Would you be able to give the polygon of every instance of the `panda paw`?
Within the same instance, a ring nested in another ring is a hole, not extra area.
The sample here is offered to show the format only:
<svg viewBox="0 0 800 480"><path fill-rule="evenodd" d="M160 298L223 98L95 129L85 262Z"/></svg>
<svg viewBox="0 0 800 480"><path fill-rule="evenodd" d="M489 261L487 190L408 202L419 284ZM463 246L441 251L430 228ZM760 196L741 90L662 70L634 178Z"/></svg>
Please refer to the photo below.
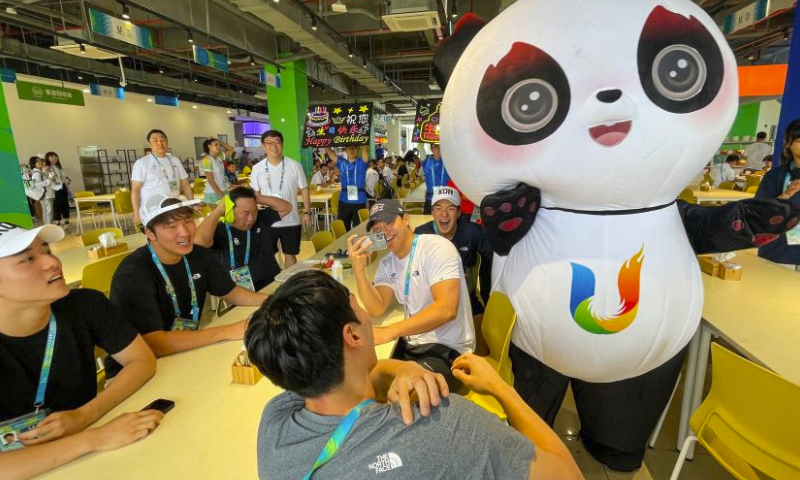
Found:
<svg viewBox="0 0 800 480"><path fill-rule="evenodd" d="M777 239L782 234L796 227L800 219L800 209L787 200L768 200L754 199L747 202L750 229L753 235L752 242L754 246L760 247ZM741 229L739 220L735 220L732 226L733 230Z"/></svg>
<svg viewBox="0 0 800 480"><path fill-rule="evenodd" d="M493 248L496 253L502 256L507 255L513 246L522 239L532 226L541 203L541 195L539 189L524 184L520 184L513 189L499 192L485 197L481 203L480 208L481 216Z"/></svg>

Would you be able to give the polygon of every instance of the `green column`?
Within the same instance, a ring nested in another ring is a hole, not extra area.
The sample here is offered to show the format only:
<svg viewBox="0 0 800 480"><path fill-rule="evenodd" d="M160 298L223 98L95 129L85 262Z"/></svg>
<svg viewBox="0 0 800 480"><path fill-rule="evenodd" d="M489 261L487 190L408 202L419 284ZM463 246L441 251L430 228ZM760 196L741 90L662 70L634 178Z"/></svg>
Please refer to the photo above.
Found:
<svg viewBox="0 0 800 480"><path fill-rule="evenodd" d="M19 162L16 150L4 93L2 86L0 84L0 222L10 222L28 228L32 227L32 221L28 207L27 199L22 181Z"/></svg>
<svg viewBox="0 0 800 480"><path fill-rule="evenodd" d="M281 131L284 137L284 154L302 163L307 175L311 175L313 163L311 149L301 149L303 128L308 107L308 97L307 78L304 59L284 64L280 74L280 87L267 86L267 99L271 128ZM278 74L277 67L273 65L265 65L265 72L274 75Z"/></svg>

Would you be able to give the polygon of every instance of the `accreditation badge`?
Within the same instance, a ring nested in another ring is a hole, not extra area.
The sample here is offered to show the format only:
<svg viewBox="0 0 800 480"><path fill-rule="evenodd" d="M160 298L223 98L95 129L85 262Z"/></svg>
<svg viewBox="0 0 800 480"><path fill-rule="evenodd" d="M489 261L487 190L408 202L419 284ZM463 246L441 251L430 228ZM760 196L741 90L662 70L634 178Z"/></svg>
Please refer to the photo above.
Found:
<svg viewBox="0 0 800 480"><path fill-rule="evenodd" d="M475 205L472 212L470 219L471 223L480 223L480 210L479 206Z"/></svg>
<svg viewBox="0 0 800 480"><path fill-rule="evenodd" d="M347 188L347 200L353 202L358 201L358 190L357 186L353 185L348 185Z"/></svg>
<svg viewBox="0 0 800 480"><path fill-rule="evenodd" d="M787 232L786 233L787 245L795 246L800 244L800 224Z"/></svg>
<svg viewBox="0 0 800 480"><path fill-rule="evenodd" d="M24 448L24 446L19 440L19 435L33 429L45 418L49 415L49 409L41 409L41 410L11 419L0 423L0 452L4 452Z"/></svg>
<svg viewBox="0 0 800 480"><path fill-rule="evenodd" d="M189 319L178 317L176 317L171 330L174 331L197 331L199 327L199 321L194 321L193 319Z"/></svg>
<svg viewBox="0 0 800 480"><path fill-rule="evenodd" d="M255 291L255 289L250 270L248 266L244 266L239 268L233 269L230 272L231 279L239 286L240 286L251 291Z"/></svg>

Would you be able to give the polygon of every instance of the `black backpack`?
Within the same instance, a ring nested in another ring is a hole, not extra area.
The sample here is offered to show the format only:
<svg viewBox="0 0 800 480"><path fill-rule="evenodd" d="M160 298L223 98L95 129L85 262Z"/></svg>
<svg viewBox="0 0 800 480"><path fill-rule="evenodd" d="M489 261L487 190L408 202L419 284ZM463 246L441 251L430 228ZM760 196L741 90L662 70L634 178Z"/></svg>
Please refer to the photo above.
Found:
<svg viewBox="0 0 800 480"><path fill-rule="evenodd" d="M379 177L378 184L381 185L381 194L377 196L376 200L389 199L394 198L394 190L386 179L385 176L379 173ZM378 189L376 187L376 194Z"/></svg>

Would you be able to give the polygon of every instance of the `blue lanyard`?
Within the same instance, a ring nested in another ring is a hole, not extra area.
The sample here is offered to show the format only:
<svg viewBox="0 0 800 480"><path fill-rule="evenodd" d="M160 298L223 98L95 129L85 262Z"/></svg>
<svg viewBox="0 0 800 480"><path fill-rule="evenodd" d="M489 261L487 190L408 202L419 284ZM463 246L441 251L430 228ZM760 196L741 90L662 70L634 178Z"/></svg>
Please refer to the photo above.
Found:
<svg viewBox="0 0 800 480"><path fill-rule="evenodd" d="M226 227L229 243L230 266L231 270L236 268L235 264L234 249L233 239L229 223L224 226ZM249 263L251 244L251 232L249 229L247 232L247 239L245 257L243 266L247 267Z"/></svg>
<svg viewBox="0 0 800 480"><path fill-rule="evenodd" d="M309 480L314 473L332 459L338 451L360 415L363 408L375 402L373 399L367 399L362 402L351 410L343 419L324 446L311 469L303 478L303 480Z"/></svg>
<svg viewBox="0 0 800 480"><path fill-rule="evenodd" d="M437 160L432 157L429 161L431 164L432 182L434 187L439 186L444 186L444 180L445 170L444 165L442 160ZM437 162L441 166L440 175L440 180L439 184L436 184L435 181L436 166Z"/></svg>
<svg viewBox="0 0 800 480"><path fill-rule="evenodd" d="M350 177L350 163L348 159L345 159L346 164L345 173L346 171L347 181L347 185L354 185L351 180ZM357 158L355 162L353 162L354 170L355 170L353 174L356 180L357 183L358 179L358 162L361 161Z"/></svg>
<svg viewBox="0 0 800 480"><path fill-rule="evenodd" d="M405 274L404 295L404 302L405 310L408 311L408 300L410 288L410 282L413 264L413 260L419 237L419 235L414 235L411 248L409 255Z"/></svg>
<svg viewBox="0 0 800 480"><path fill-rule="evenodd" d="M169 176L167 174L166 169L162 163L159 159L155 154L151 153L151 155L159 166L164 177L168 182L177 180L177 176L173 166L169 155L166 157L169 164L170 168L173 172L174 180L170 180Z"/></svg>
<svg viewBox="0 0 800 480"><path fill-rule="evenodd" d="M47 339L42 367L34 405L35 409L37 413L44 403L45 393L49 377L54 349L57 330L56 318L51 310Z"/></svg>
<svg viewBox="0 0 800 480"><path fill-rule="evenodd" d="M153 249L151 244L148 243L148 248L150 251L152 259L163 278L166 285L166 290L171 298L176 317L181 317L180 307L177 298L177 294L162 264ZM192 321L198 324L199 314L199 308L197 300L197 296L190 268L186 258L184 255L183 260L187 275L191 293Z"/></svg>

